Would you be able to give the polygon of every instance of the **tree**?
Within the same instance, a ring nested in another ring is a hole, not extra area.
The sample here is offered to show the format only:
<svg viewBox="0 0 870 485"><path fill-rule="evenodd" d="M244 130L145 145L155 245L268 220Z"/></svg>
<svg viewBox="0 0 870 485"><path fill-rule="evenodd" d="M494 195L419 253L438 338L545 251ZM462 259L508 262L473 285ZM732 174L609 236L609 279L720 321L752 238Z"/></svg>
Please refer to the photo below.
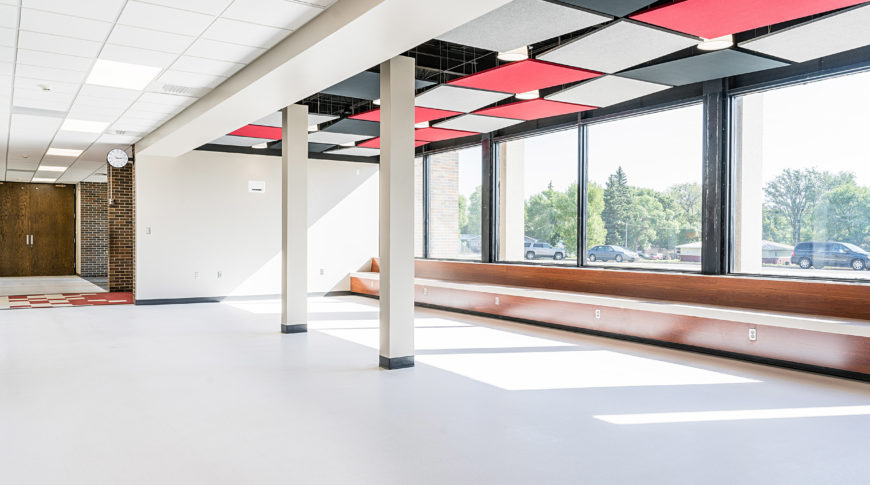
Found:
<svg viewBox="0 0 870 485"><path fill-rule="evenodd" d="M460 234L465 234L468 224L468 219L467 200L463 194L459 194L458 199L458 225Z"/></svg>
<svg viewBox="0 0 870 485"><path fill-rule="evenodd" d="M778 212L784 216L791 230L790 243L794 245L800 242L802 229L809 213L821 194L823 182L821 174L814 169L786 169L764 188L767 203L772 210Z"/></svg>
<svg viewBox="0 0 870 485"><path fill-rule="evenodd" d="M694 183L684 183L672 186L668 189L667 193L674 201L678 210L679 225L684 229L692 229L699 233L701 229L702 193L700 184Z"/></svg>
<svg viewBox="0 0 870 485"><path fill-rule="evenodd" d="M834 189L824 195L815 212L816 219L823 228L824 238L839 241L862 245L866 244L865 238L870 234L870 188L857 186L853 180Z"/></svg>
<svg viewBox="0 0 870 485"><path fill-rule="evenodd" d="M578 187L576 183L571 184L565 191L556 191L551 181L547 189L530 197L525 203L525 235L541 241L545 241L555 246L563 243L569 254L575 254L577 245L577 209Z"/></svg>
<svg viewBox="0 0 870 485"><path fill-rule="evenodd" d="M602 212L602 218L604 222L606 233L605 240L607 244L625 244L625 230L628 219L631 201L631 189L628 185L627 176L620 165L616 172L609 176L603 194L604 208Z"/></svg>
<svg viewBox="0 0 870 485"><path fill-rule="evenodd" d="M605 244L606 236L606 231L604 222L602 218L602 213L604 209L604 189L599 185L590 181L587 190L587 200L586 215L587 219L586 234L588 247Z"/></svg>
<svg viewBox="0 0 870 485"><path fill-rule="evenodd" d="M474 191L470 196L467 205L466 223L463 227L463 234L473 234L477 235L481 234L482 206L481 208L482 186L477 186Z"/></svg>

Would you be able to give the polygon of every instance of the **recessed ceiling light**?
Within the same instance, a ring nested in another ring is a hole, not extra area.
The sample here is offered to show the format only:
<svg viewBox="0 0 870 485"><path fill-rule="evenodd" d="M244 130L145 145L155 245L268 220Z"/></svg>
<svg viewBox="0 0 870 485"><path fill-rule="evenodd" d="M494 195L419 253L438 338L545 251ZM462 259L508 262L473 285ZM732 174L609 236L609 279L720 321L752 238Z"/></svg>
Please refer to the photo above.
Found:
<svg viewBox="0 0 870 485"><path fill-rule="evenodd" d="M78 157L82 152L82 150L73 149L69 149L55 148L53 147L48 149L46 155L60 156L65 157Z"/></svg>
<svg viewBox="0 0 870 485"><path fill-rule="evenodd" d="M697 45L699 50L708 51L712 51L724 49L728 48L734 45L733 37L731 34L711 39L705 39Z"/></svg>
<svg viewBox="0 0 870 485"><path fill-rule="evenodd" d="M37 171L40 172L65 172L67 169L67 167L57 166L40 166Z"/></svg>
<svg viewBox="0 0 870 485"><path fill-rule="evenodd" d="M91 121L71 119L67 118L63 123L61 127L61 131L67 131L91 133L101 133L108 127L109 123L107 122Z"/></svg>
<svg viewBox="0 0 870 485"><path fill-rule="evenodd" d="M38 178L34 177L31 181L35 183L51 183L55 182L58 178Z"/></svg>
<svg viewBox="0 0 870 485"><path fill-rule="evenodd" d="M356 142L346 142L348 143L343 143L339 145L342 147L354 147L356 146Z"/></svg>
<svg viewBox="0 0 870 485"><path fill-rule="evenodd" d="M528 100L540 98L540 94L539 90L533 90L526 92L522 93L518 93L515 95L516 99L524 100Z"/></svg>
<svg viewBox="0 0 870 485"><path fill-rule="evenodd" d="M528 47L524 46L519 48L504 52L499 52L497 56L498 59L504 61L511 62L524 60L529 58Z"/></svg>
<svg viewBox="0 0 870 485"><path fill-rule="evenodd" d="M373 99L373 104L379 106L381 105L381 99L379 98L374 100Z"/></svg>
<svg viewBox="0 0 870 485"><path fill-rule="evenodd" d="M102 59L98 59L95 63L86 81L89 84L137 90L142 90L153 80L162 69L158 67L126 63Z"/></svg>
<svg viewBox="0 0 870 485"><path fill-rule="evenodd" d="M266 149L268 148L268 144L265 142L257 144L251 146L251 148L256 149Z"/></svg>
<svg viewBox="0 0 870 485"><path fill-rule="evenodd" d="M425 121L414 124L415 128L420 129L428 128L430 125L429 121Z"/></svg>

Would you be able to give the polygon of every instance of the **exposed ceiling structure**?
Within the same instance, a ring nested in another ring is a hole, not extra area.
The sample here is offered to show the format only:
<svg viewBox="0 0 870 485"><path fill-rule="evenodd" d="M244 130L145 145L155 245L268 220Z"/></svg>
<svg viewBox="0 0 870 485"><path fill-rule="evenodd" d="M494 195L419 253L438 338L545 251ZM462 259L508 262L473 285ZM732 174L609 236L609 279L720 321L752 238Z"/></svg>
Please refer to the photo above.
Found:
<svg viewBox="0 0 870 485"><path fill-rule="evenodd" d="M104 181L107 152L113 148L127 148L209 92L300 27L326 10L337 0L0 0L0 180L71 183L83 180Z"/></svg>
<svg viewBox="0 0 870 485"><path fill-rule="evenodd" d="M519 123L610 106L679 86L776 68L870 45L870 3L852 0L732 0L660 0L514 0L403 54L416 59L418 81L416 102L417 146L499 130ZM374 156L379 154L377 66L304 99L310 111L335 118L309 128L309 151L335 155ZM252 138L246 147L280 149L280 129L272 137ZM223 137L208 145L209 150L221 145ZM236 146L246 146L242 137ZM508 61L505 54L518 56Z"/></svg>

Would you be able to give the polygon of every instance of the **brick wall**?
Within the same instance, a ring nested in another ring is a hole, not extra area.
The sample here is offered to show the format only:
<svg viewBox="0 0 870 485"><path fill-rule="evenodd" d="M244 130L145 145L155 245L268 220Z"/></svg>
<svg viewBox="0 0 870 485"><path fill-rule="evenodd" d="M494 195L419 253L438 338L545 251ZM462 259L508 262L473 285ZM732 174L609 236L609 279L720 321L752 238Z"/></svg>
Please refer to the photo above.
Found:
<svg viewBox="0 0 870 485"><path fill-rule="evenodd" d="M110 291L116 291L135 292L135 165L131 163L121 169L108 166L108 178L110 190L110 197L113 201L108 208L108 275Z"/></svg>
<svg viewBox="0 0 870 485"><path fill-rule="evenodd" d="M459 151L450 151L432 155L429 160L429 257L434 258L459 258L460 239L459 228Z"/></svg>
<svg viewBox="0 0 870 485"><path fill-rule="evenodd" d="M106 277L108 270L108 192L106 183L96 183L82 182L78 186L80 201L80 239L81 259L80 276L85 277Z"/></svg>

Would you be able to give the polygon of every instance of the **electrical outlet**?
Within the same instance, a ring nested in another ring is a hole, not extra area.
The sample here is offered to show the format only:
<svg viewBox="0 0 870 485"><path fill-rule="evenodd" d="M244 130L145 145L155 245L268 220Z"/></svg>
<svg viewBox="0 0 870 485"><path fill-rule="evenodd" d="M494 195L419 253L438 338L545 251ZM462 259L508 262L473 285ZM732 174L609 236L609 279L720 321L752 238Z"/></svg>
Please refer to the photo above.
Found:
<svg viewBox="0 0 870 485"><path fill-rule="evenodd" d="M321 268L319 271L319 273L321 276L325 275L325 269Z"/></svg>
<svg viewBox="0 0 870 485"><path fill-rule="evenodd" d="M595 312L595 317L596 319L600 319L601 317L601 313L600 309L596 309Z"/></svg>
<svg viewBox="0 0 870 485"><path fill-rule="evenodd" d="M222 278L222 273L223 272L219 271L217 273L217 278L220 279Z"/></svg>
<svg viewBox="0 0 870 485"><path fill-rule="evenodd" d="M757 339L757 329L753 328L750 328L748 337L750 341L756 341Z"/></svg>
<svg viewBox="0 0 870 485"><path fill-rule="evenodd" d="M423 290L423 294L424 296L428 295L428 288L424 287Z"/></svg>
<svg viewBox="0 0 870 485"><path fill-rule="evenodd" d="M145 234L147 235L151 235L151 227L146 227L145 230Z"/></svg>
<svg viewBox="0 0 870 485"><path fill-rule="evenodd" d="M497 307L500 303L499 297L497 295L495 298L495 304Z"/></svg>
<svg viewBox="0 0 870 485"><path fill-rule="evenodd" d="M194 279L198 279L199 277L199 272L194 272Z"/></svg>

